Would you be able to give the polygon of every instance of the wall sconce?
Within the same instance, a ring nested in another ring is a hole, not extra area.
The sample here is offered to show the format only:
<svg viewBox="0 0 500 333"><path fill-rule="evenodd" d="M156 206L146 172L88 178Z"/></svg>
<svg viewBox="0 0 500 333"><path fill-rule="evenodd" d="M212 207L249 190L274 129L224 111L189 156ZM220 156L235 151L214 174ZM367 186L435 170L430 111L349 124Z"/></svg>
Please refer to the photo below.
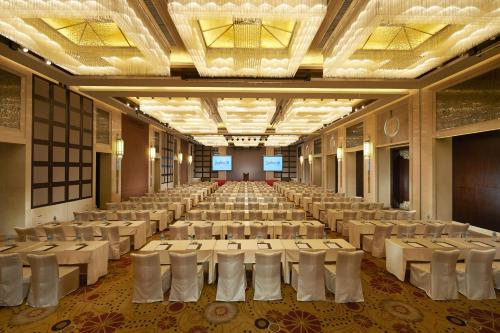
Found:
<svg viewBox="0 0 500 333"><path fill-rule="evenodd" d="M300 155L299 160L301 165L303 165L304 161L304 156Z"/></svg>
<svg viewBox="0 0 500 333"><path fill-rule="evenodd" d="M182 153L178 153L178 155L177 159L179 164L182 164L183 160L183 155Z"/></svg>
<svg viewBox="0 0 500 333"><path fill-rule="evenodd" d="M342 170L342 165L343 155L344 151L341 145L343 144L339 143L339 147L337 147L337 158L339 166L339 177L338 182L339 180L339 186L342 187L342 181L343 177Z"/></svg>
<svg viewBox="0 0 500 333"><path fill-rule="evenodd" d="M121 160L123 158L124 154L124 142L122 138L120 137L119 136L116 140L116 153L117 159Z"/></svg>
<svg viewBox="0 0 500 333"><path fill-rule="evenodd" d="M368 140L363 143L363 151L364 157L365 159L369 159L371 156L371 142Z"/></svg>
<svg viewBox="0 0 500 333"><path fill-rule="evenodd" d="M337 157L338 161L342 161L343 157L343 149L342 147L338 147L337 150Z"/></svg>
<svg viewBox="0 0 500 333"><path fill-rule="evenodd" d="M194 156L190 155L188 157L188 164L191 165L193 161L193 157Z"/></svg>
<svg viewBox="0 0 500 333"><path fill-rule="evenodd" d="M313 161L312 154L309 154L308 156L308 160L309 164L312 164Z"/></svg>
<svg viewBox="0 0 500 333"><path fill-rule="evenodd" d="M154 161L156 157L156 148L153 146L152 145L149 149L149 156L151 161Z"/></svg>

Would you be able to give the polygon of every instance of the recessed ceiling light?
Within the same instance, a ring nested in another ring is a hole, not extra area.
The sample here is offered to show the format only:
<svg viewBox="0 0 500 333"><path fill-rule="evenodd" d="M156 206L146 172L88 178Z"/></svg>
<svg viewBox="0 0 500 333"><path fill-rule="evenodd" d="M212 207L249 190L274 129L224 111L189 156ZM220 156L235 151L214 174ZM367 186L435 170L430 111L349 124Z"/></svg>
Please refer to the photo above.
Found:
<svg viewBox="0 0 500 333"><path fill-rule="evenodd" d="M49 65L53 64L52 63L50 60L46 60L46 64Z"/></svg>
<svg viewBox="0 0 500 333"><path fill-rule="evenodd" d="M29 52L29 49L25 47L24 48L23 46L22 51L25 53Z"/></svg>

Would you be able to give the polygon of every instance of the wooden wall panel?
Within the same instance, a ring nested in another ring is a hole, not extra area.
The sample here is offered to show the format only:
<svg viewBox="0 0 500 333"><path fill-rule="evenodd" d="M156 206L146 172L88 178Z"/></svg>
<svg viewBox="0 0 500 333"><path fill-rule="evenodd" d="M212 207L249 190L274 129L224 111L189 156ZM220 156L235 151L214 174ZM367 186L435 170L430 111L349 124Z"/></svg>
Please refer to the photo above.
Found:
<svg viewBox="0 0 500 333"><path fill-rule="evenodd" d="M121 167L122 191L122 200L126 200L131 196L140 196L147 192L148 188L148 141L149 131L148 124L138 121L128 116L122 114L122 137L124 141L125 149L124 156Z"/></svg>

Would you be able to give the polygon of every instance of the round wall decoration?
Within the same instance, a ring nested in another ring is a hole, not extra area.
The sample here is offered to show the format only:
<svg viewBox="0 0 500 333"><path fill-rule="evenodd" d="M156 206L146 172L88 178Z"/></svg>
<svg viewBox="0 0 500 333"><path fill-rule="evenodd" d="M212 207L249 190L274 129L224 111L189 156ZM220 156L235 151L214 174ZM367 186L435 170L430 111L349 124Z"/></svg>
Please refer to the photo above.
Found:
<svg viewBox="0 0 500 333"><path fill-rule="evenodd" d="M395 137L399 132L400 127L400 123L399 118L395 116L392 116L386 120L384 124L384 131L385 135L391 138Z"/></svg>

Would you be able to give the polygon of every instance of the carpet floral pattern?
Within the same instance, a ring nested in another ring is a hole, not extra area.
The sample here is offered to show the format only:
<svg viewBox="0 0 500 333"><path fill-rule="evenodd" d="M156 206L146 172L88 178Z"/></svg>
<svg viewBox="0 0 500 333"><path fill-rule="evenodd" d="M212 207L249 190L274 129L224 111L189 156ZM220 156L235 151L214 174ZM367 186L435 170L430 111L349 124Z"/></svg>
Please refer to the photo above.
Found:
<svg viewBox="0 0 500 333"><path fill-rule="evenodd" d="M0 333L14 332L19 333L56 332L104 333L125 332L133 333L152 332L175 332L198 333L225 332L236 333L261 332L298 333L340 332L350 333L365 332L390 332L403 333L464 332L489 333L500 332L500 299L484 301L471 301L461 296L457 301L432 301L420 290L405 282L401 282L385 271L385 261L366 255L362 267L362 278L365 303L338 304L334 303L334 295L329 294L326 302L296 302L296 292L288 285L282 285L283 300L266 302L252 301L253 289L247 287L245 303L223 303L215 301L216 285L205 285L199 303L168 302L168 291L164 302L149 304L135 304L131 303L133 278L131 258L128 254L118 261L110 262L108 275L100 279L97 284L83 288L62 299L58 308L34 309L25 305L8 308L0 308Z"/></svg>

